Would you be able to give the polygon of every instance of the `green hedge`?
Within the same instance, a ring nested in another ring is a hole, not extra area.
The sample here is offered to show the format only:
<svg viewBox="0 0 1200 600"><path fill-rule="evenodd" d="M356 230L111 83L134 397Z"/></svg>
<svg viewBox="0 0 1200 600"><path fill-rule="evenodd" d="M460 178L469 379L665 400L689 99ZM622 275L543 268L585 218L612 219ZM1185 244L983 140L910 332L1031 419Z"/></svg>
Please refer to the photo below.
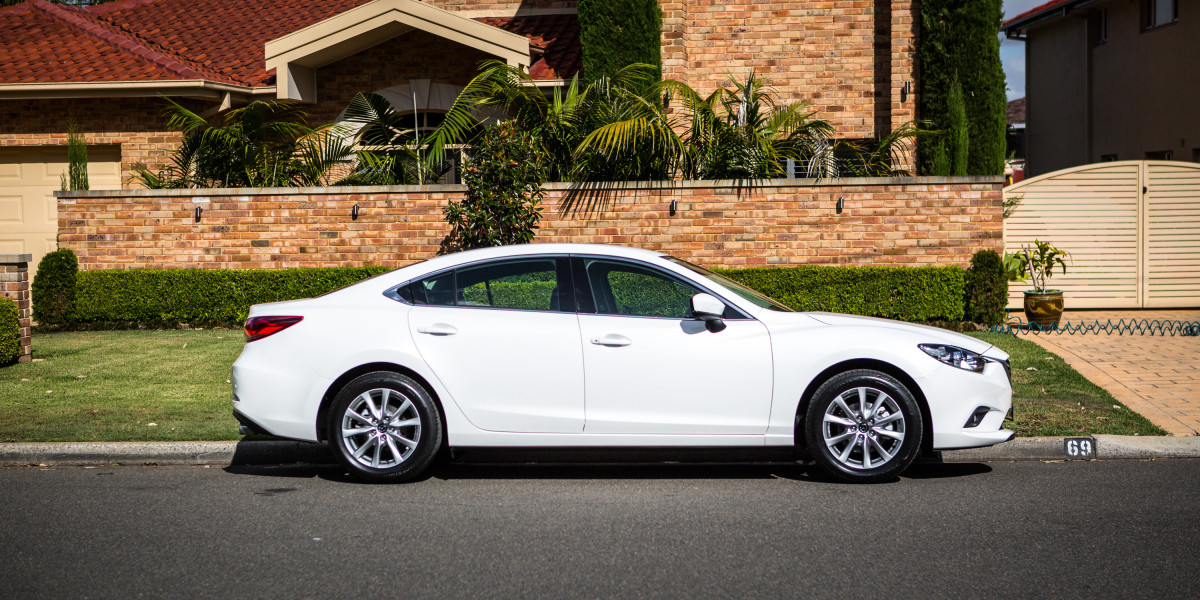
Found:
<svg viewBox="0 0 1200 600"><path fill-rule="evenodd" d="M390 270L382 267L348 267L342 268L261 270L128 270L80 271L76 279L76 299L68 317L68 326L81 328L121 326L240 325L252 304L313 297ZM958 267L841 267L801 266L726 270L720 272L797 310L828 311L884 317L908 321L961 320L964 316L964 270ZM541 306L547 303L552 286L542 284L531 290L521 286L493 286L493 294L506 304Z"/></svg>
<svg viewBox="0 0 1200 600"><path fill-rule="evenodd" d="M6 297L0 296L0 366L8 365L16 361L20 355L20 333L18 308L14 301Z"/></svg>
<svg viewBox="0 0 1200 600"><path fill-rule="evenodd" d="M76 325L106 325L123 324L172 325L183 323L194 325L238 325L245 319L250 305L317 296L391 269L380 267L345 267L341 268L263 270L111 270L78 272L76 286L76 301L69 320Z"/></svg>
<svg viewBox="0 0 1200 600"><path fill-rule="evenodd" d="M61 249L45 254L41 260L31 286L33 309L33 317L40 325L53 326L67 325L69 318L69 312L75 300L78 263L76 255L70 249Z"/></svg>
<svg viewBox="0 0 1200 600"><path fill-rule="evenodd" d="M1008 285L1007 274L1001 258L997 252L989 249L977 251L971 260L971 265L966 274L966 292L965 307L967 319L974 322L991 325L1003 322L1006 316L1005 308L1008 302Z"/></svg>
<svg viewBox="0 0 1200 600"><path fill-rule="evenodd" d="M804 311L825 311L882 317L906 321L958 321L964 317L964 270L957 266L941 267L850 267L796 266L726 270L717 270L722 274L763 293L794 309Z"/></svg>

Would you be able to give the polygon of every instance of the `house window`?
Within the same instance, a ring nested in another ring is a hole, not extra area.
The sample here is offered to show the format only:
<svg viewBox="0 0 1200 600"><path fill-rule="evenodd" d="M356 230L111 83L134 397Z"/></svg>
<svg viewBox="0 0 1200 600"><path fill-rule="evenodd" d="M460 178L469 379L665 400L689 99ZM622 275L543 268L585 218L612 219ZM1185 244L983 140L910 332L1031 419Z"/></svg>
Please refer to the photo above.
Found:
<svg viewBox="0 0 1200 600"><path fill-rule="evenodd" d="M1116 162L1118 159L1118 154L1106 154L1100 156L1100 162Z"/></svg>
<svg viewBox="0 0 1200 600"><path fill-rule="evenodd" d="M1168 161L1173 159L1172 151L1168 150L1161 151L1145 152L1145 160L1164 160Z"/></svg>
<svg viewBox="0 0 1200 600"><path fill-rule="evenodd" d="M1149 29L1172 23L1177 19L1177 0L1144 0L1142 4L1143 25L1143 29Z"/></svg>
<svg viewBox="0 0 1200 600"><path fill-rule="evenodd" d="M1092 45L1098 45L1107 42L1107 9L1102 8L1093 11L1089 14Z"/></svg>

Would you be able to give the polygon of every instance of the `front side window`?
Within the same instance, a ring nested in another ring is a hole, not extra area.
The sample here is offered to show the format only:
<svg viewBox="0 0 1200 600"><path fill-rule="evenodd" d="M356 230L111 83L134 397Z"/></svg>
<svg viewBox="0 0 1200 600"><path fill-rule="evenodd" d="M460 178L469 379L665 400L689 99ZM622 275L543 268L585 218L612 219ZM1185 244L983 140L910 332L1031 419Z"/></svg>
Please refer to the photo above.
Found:
<svg viewBox="0 0 1200 600"><path fill-rule="evenodd" d="M584 263L597 313L602 314L686 319L691 317L691 297L703 290L654 270L623 262L587 259Z"/></svg>
<svg viewBox="0 0 1200 600"><path fill-rule="evenodd" d="M771 310L782 312L794 312L792 309L759 292L728 278L678 258L667 256L668 260L684 267L727 289L757 306Z"/></svg>

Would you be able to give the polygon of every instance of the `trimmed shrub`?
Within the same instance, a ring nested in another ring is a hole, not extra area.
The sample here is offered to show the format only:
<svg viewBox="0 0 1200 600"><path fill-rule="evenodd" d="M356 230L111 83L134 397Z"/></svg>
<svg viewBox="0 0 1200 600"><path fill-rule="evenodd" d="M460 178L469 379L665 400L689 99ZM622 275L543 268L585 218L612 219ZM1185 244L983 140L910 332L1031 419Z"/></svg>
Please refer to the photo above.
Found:
<svg viewBox="0 0 1200 600"><path fill-rule="evenodd" d="M238 327L245 319L250 305L317 296L390 270L381 266L268 270L116 270L79 272L75 308L70 314L70 324L81 328L196 325ZM718 271L797 310L840 312L920 322L940 320L955 321L963 319L964 270L958 267L850 267L798 266L725 270ZM491 285L492 300L499 305L544 309L549 305L553 284L534 280ZM640 305L667 306L687 305L674 296L674 291L644 288L637 297L617 299ZM467 301L488 304L487 290L467 289Z"/></svg>
<svg viewBox="0 0 1200 600"><path fill-rule="evenodd" d="M463 250L532 242L541 217L540 206L544 196L545 162L541 149L531 134L520 131L514 122L502 122L486 129L478 138L460 169L461 180L468 188L465 198L458 202L451 201L444 209L444 217L452 230L443 243L443 250Z"/></svg>
<svg viewBox="0 0 1200 600"><path fill-rule="evenodd" d="M68 316L71 311L76 295L78 264L75 254L70 249L62 249L46 254L39 263L37 272L32 283L33 318L42 326L59 326L67 324Z"/></svg>
<svg viewBox="0 0 1200 600"><path fill-rule="evenodd" d="M989 325L1003 322L1005 317L1005 307L1008 301L1008 286L1007 273L1001 258L994 250L980 250L972 257L970 267L966 274L966 300L965 305L967 318L972 321Z"/></svg>
<svg viewBox="0 0 1200 600"><path fill-rule="evenodd" d="M250 305L317 296L390 270L383 267L342 267L338 268L262 270L121 270L83 271L79 273L75 308L69 316L74 325L122 326L126 325L174 326L179 324L239 326L245 319Z"/></svg>
<svg viewBox="0 0 1200 600"><path fill-rule="evenodd" d="M20 338L19 315L16 303L9 298L0 296L0 366L10 365L20 357Z"/></svg>
<svg viewBox="0 0 1200 600"><path fill-rule="evenodd" d="M875 266L853 267L796 266L726 270L718 270L724 275L773 298L795 310L847 313L918 322L940 320L957 321L963 318L964 271L959 267L891 267Z"/></svg>

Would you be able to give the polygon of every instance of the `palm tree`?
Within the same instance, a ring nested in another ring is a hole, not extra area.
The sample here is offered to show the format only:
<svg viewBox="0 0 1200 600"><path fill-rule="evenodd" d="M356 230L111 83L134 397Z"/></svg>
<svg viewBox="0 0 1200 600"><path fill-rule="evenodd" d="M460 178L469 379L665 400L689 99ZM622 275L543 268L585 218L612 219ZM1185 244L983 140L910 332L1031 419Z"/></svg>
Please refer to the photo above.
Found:
<svg viewBox="0 0 1200 600"><path fill-rule="evenodd" d="M143 165L135 165L135 179L150 187L268 187L290 185L298 140L313 134L313 130L304 124L305 113L292 103L283 101L254 101L244 107L227 112L215 124L168 98L165 113L168 128L181 132L184 138L172 158L172 164L155 175Z"/></svg>

